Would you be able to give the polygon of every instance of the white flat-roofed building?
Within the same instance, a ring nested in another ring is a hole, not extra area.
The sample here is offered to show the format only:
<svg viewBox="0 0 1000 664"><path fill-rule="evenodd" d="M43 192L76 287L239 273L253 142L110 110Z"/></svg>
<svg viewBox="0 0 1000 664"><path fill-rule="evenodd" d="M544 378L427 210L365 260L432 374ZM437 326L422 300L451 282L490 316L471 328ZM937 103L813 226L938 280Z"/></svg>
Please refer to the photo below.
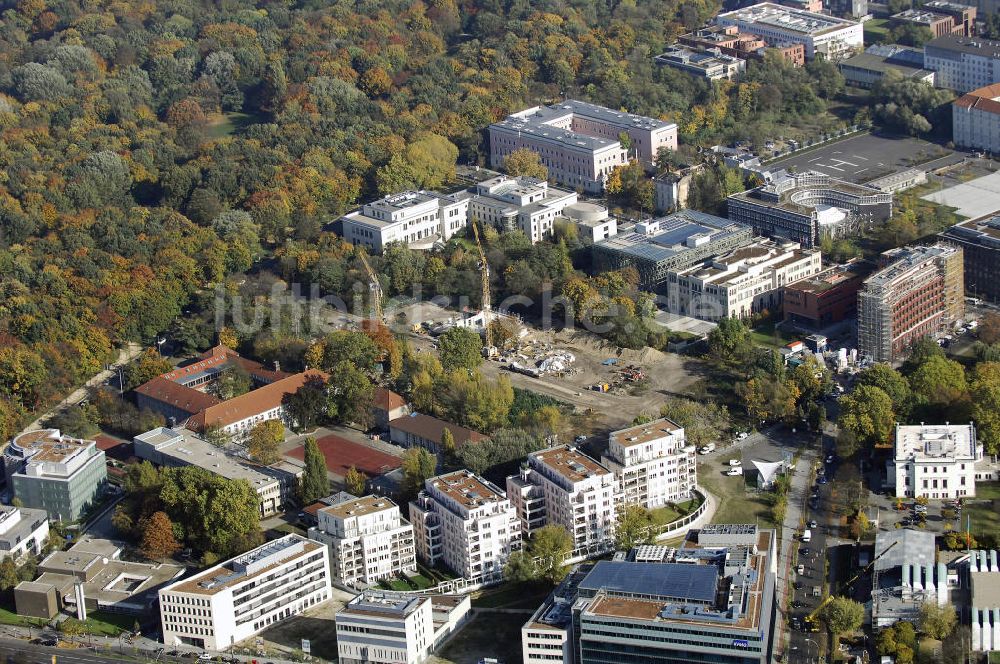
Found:
<svg viewBox="0 0 1000 664"><path fill-rule="evenodd" d="M289 534L227 561L163 588L159 592L162 633L165 646L188 645L214 651L224 650L256 634L279 621L295 615L330 598L330 573L326 546L295 534Z"/></svg>
<svg viewBox="0 0 1000 664"><path fill-rule="evenodd" d="M10 557L17 560L26 555L34 556L41 553L49 532L49 522L46 510L2 505L0 509L0 559Z"/></svg>
<svg viewBox="0 0 1000 664"><path fill-rule="evenodd" d="M372 585L381 580L401 574L414 574L416 570L415 549L413 528L401 515L398 506L387 497L369 496L358 498L345 495L346 499L317 510L318 526L309 529L309 538L330 546L332 575L345 584L357 587Z"/></svg>
<svg viewBox="0 0 1000 664"><path fill-rule="evenodd" d="M746 69L746 61L740 58L722 53L720 49L705 49L691 48L680 45L674 45L662 54L653 58L657 64L674 68L708 80L731 80Z"/></svg>
<svg viewBox="0 0 1000 664"><path fill-rule="evenodd" d="M697 484L695 447L686 443L684 429L668 419L664 418L647 423L612 432L609 436L608 452L600 459L604 465L613 470L618 479L623 504L638 504L647 510L690 499Z"/></svg>
<svg viewBox="0 0 1000 664"><path fill-rule="evenodd" d="M491 168L501 168L506 157L516 150L526 148L539 154L541 161L548 169L550 179L567 186L593 193L602 193L606 179L615 167L627 163L630 153L646 164L652 164L661 146L673 150L677 149L677 124L610 109L579 100L566 100L548 107L534 107L512 114L502 121L489 125ZM618 137L623 132L629 135L632 146L630 150L624 149Z"/></svg>
<svg viewBox="0 0 1000 664"><path fill-rule="evenodd" d="M983 447L977 444L975 428L972 423L963 425L896 425L894 458L887 463L887 474L897 497L922 497L934 499L949 499L975 496L976 465L983 459Z"/></svg>
<svg viewBox="0 0 1000 664"><path fill-rule="evenodd" d="M952 34L938 37L924 44L924 67L935 72L935 83L938 87L947 88L962 94L988 86L1000 81L1000 41L977 36L969 37Z"/></svg>
<svg viewBox="0 0 1000 664"><path fill-rule="evenodd" d="M793 8L769 2L763 2L729 12L719 14L716 19L717 24L724 27L735 26L741 31L759 35L771 41L804 43L806 58L811 59L820 54L831 60L840 60L863 48L863 26L859 22Z"/></svg>
<svg viewBox="0 0 1000 664"><path fill-rule="evenodd" d="M956 145L995 153L1000 151L1000 83L974 90L964 95L952 104L953 126L953 139Z"/></svg>
<svg viewBox="0 0 1000 664"><path fill-rule="evenodd" d="M456 573L468 578L500 572L511 552L521 548L521 529L517 514L502 489L466 469L426 479L425 487L410 505L410 519L413 526L418 556L430 564L443 562Z"/></svg>
<svg viewBox="0 0 1000 664"><path fill-rule="evenodd" d="M479 183L475 187L476 196L470 199L468 214L470 220L490 225L501 231L521 230L533 242L537 242L551 234L554 221L562 212L565 207L578 201L576 193L549 187L547 182L529 177L511 177L501 175Z"/></svg>
<svg viewBox="0 0 1000 664"><path fill-rule="evenodd" d="M468 194L461 192L451 195L445 195L430 191L408 191L388 196L363 205L359 210L349 213L341 218L343 237L352 244L365 246L371 253L381 253L388 243L400 242L414 249L429 249L438 241L445 242L456 232L465 227L468 217Z"/></svg>
<svg viewBox="0 0 1000 664"><path fill-rule="evenodd" d="M336 614L336 624L338 656L340 664L418 664L426 659L434 647L434 631L432 597L370 590L354 598Z"/></svg>
<svg viewBox="0 0 1000 664"><path fill-rule="evenodd" d="M105 453L98 449L95 441L75 438L63 434L56 428L29 431L16 436L4 450L4 467L8 488L24 507L46 510L51 520L76 520L99 498L106 485L107 473Z"/></svg>
<svg viewBox="0 0 1000 664"><path fill-rule="evenodd" d="M668 286L668 300L672 311L706 320L715 321L730 317L744 318L766 310L774 312L780 310L784 286L818 273L822 270L822 258L819 248L802 249L797 242L762 240L750 246L742 247L670 275Z"/></svg>
<svg viewBox="0 0 1000 664"><path fill-rule="evenodd" d="M542 488L540 494L544 502L544 525L561 525L572 535L575 547L597 544L613 539L616 520L616 497L618 489L614 473L603 465L568 444L532 453L528 456L526 469L519 475L508 478L508 492L523 494L528 484ZM530 529L538 526L537 503L524 499L519 515L523 528L526 523ZM529 489L528 498L537 498L538 492L531 493Z"/></svg>
<svg viewBox="0 0 1000 664"><path fill-rule="evenodd" d="M177 467L196 466L229 480L245 480L252 486L259 498L261 518L277 513L294 486L294 475L278 470L253 464L244 456L240 456L238 451L246 451L234 445L224 448L213 445L188 429L159 427L134 437L134 451L138 458L147 460L156 465Z"/></svg>

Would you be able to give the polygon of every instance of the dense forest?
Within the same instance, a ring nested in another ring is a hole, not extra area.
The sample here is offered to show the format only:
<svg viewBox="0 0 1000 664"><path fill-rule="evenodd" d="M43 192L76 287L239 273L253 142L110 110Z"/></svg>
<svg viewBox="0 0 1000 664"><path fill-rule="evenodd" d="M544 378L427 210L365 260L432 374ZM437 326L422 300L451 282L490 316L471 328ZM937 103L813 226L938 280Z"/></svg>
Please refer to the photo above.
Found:
<svg viewBox="0 0 1000 664"><path fill-rule="evenodd" d="M279 257L288 277L314 271L320 281L356 269L350 250L327 238L323 226L360 199L412 186L436 187L453 175L455 163L482 162L485 126L520 106L572 96L676 121L687 144L740 137L758 138L803 118L814 122L844 83L830 64L819 62L796 71L775 60L753 65L742 83L711 84L653 64L652 57L680 32L699 26L718 9L711 0L513 1L470 0L267 3L184 0L97 3L90 0L7 0L0 18L0 436L8 435L33 412L97 372L125 340L148 342L171 327L201 293L253 267L261 258ZM564 250L547 250L543 257L522 246L507 277L568 276ZM474 292L475 274L449 276L447 269L467 256L425 259L436 277L467 281Z"/></svg>

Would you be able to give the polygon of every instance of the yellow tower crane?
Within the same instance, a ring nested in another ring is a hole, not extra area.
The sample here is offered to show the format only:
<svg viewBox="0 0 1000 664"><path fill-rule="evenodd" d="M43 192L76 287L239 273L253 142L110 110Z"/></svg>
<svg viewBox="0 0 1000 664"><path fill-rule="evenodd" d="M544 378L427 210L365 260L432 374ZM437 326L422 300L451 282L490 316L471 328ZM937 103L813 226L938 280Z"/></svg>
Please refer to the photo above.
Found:
<svg viewBox="0 0 1000 664"><path fill-rule="evenodd" d="M486 353L492 353L494 348L492 331L490 325L492 317L491 312L490 290L489 283L489 267L481 241L477 223L474 219L471 223L480 258L479 267L481 273L482 289L482 306L485 334Z"/></svg>
<svg viewBox="0 0 1000 664"><path fill-rule="evenodd" d="M366 253L363 249L358 248L358 255L368 275L375 320L379 322L384 322L382 306L383 292L379 279L367 259Z"/></svg>

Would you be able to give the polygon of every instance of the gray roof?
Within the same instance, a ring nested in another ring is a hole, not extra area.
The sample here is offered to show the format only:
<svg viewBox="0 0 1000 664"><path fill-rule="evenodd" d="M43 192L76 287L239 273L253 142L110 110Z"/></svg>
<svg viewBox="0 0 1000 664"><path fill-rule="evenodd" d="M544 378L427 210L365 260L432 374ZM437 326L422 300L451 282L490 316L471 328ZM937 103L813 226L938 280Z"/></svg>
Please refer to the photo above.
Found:
<svg viewBox="0 0 1000 664"><path fill-rule="evenodd" d="M986 57L1000 57L1000 41L977 37L967 37L959 35L944 35L925 43L925 53L938 49L960 53L964 53Z"/></svg>
<svg viewBox="0 0 1000 664"><path fill-rule="evenodd" d="M863 52L839 62L840 69L853 68L884 73L890 70L895 70L905 77L915 77L920 78L932 75L932 71L893 61L889 58L867 52Z"/></svg>
<svg viewBox="0 0 1000 664"><path fill-rule="evenodd" d="M714 603L719 575L716 566L669 563L647 563L616 561L599 561L579 586L580 590L596 592L602 590L654 597L658 599L707 603Z"/></svg>
<svg viewBox="0 0 1000 664"><path fill-rule="evenodd" d="M708 234L713 242L733 233L743 231L746 227L730 220L693 210L684 209L660 220L661 232L655 235L645 235L637 233L621 234L598 243L602 248L627 254L639 259L654 262L665 260L690 249L685 243L689 237L699 234Z"/></svg>
<svg viewBox="0 0 1000 664"><path fill-rule="evenodd" d="M899 543L876 561L875 568L880 571L890 569L904 565L918 565L923 567L929 564L935 564L935 536L931 532L909 529L899 529L890 531L881 531L876 534L875 553L876 558L895 542Z"/></svg>

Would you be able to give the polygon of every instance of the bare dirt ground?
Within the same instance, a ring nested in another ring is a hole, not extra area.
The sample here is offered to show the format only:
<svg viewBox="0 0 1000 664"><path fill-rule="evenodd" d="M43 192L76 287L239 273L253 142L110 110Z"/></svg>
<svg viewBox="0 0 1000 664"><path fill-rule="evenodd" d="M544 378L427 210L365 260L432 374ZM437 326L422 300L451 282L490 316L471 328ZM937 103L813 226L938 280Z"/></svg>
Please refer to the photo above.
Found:
<svg viewBox="0 0 1000 664"><path fill-rule="evenodd" d="M704 375L700 364L697 360L648 348L639 351L619 348L586 331L566 330L556 332L531 329L521 343L538 351L544 348L571 352L576 360L563 375L547 375L537 378L509 371L498 361L487 361L482 364L483 375L494 376L502 373L508 376L515 387L532 390L569 403L578 413L592 415L594 432L619 428L628 424L640 413L657 414L660 406L668 396L682 395ZM601 383L613 383L627 365L637 365L647 377L639 382L623 382L606 393L591 390L591 386ZM436 352L434 340L426 335L410 335L410 342L417 352ZM615 365L603 365L607 359L616 359Z"/></svg>

